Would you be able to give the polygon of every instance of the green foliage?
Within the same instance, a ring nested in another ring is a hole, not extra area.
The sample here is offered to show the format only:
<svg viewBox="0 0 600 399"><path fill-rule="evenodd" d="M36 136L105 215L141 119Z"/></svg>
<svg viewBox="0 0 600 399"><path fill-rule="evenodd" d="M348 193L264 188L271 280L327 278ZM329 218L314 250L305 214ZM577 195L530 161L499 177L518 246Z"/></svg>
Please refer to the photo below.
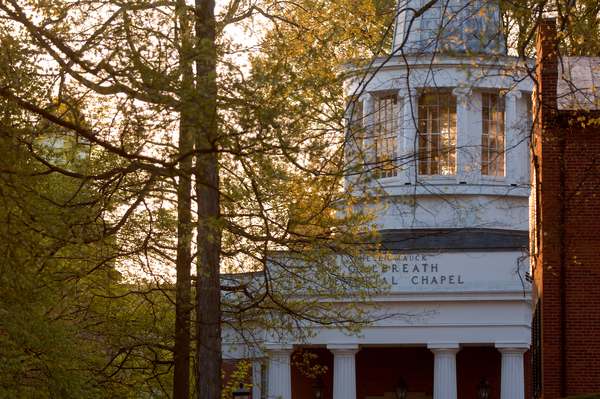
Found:
<svg viewBox="0 0 600 399"><path fill-rule="evenodd" d="M236 368L229 377L229 381L225 385L223 392L223 399L229 399L233 397L232 392L239 388L241 382L243 383L243 387L251 391L252 385L247 383L246 381L251 378L250 372L251 370L252 364L250 361L246 361L242 360L237 364Z"/></svg>
<svg viewBox="0 0 600 399"><path fill-rule="evenodd" d="M537 27L543 18L556 18L559 36L559 51L562 56L598 56L600 52L599 32L600 22L600 7L597 2L586 0L581 1L559 0L554 1L540 0L520 0L507 2L499 2L507 39L507 47L512 54L516 54L520 56L535 57L535 48Z"/></svg>
<svg viewBox="0 0 600 399"><path fill-rule="evenodd" d="M557 10L559 17L558 22L561 33L561 53L568 56L600 56L600 5L596 2L589 1L567 2L557 2Z"/></svg>
<svg viewBox="0 0 600 399"><path fill-rule="evenodd" d="M312 379L316 379L320 374L324 374L328 369L328 367L318 364L318 357L316 354L305 351L301 349L294 353L292 361L292 364L306 376Z"/></svg>
<svg viewBox="0 0 600 399"><path fill-rule="evenodd" d="M0 136L4 157L0 162L1 218L3 254L2 277L8 283L0 288L2 366L1 387L12 397L167 397L173 389L175 302L182 304L179 290L191 276L175 284L176 267L186 266L180 250L188 251L199 281L210 274L202 259L208 253L235 277L226 282L222 308L200 308L196 316L188 310L198 302L183 303L185 323L215 311L226 325L250 336L257 331L277 331L281 339L306 339L318 325L356 332L371 320L364 308L335 306L340 300L366 303L384 288L373 269L357 259L362 249L374 251L372 214L360 212L361 205L346 206L354 199L342 186L347 165L344 157L343 104L335 70L340 62L376 54L396 8L391 2L311 3L292 5L263 4L279 17L281 30L267 32L260 55L250 57L251 68L245 71L226 57L235 48L222 37L212 40L209 27L224 25L181 3L130 2L116 4L110 1L9 3L0 4L2 43L0 104L3 108ZM224 8L223 20L236 21L256 11L250 3L234 2ZM207 204L204 194L217 192L217 212L208 216L196 210ZM182 181L197 185L196 195L186 199ZM305 288L315 299L307 300L295 295ZM349 29L342 29L342 17L355 22ZM215 184L206 176L216 171L221 179ZM205 291L190 289L188 299ZM344 267L349 263L356 265L353 274ZM193 216L184 222L182 209ZM301 9L314 9L312 13L297 14Z"/></svg>
<svg viewBox="0 0 600 399"><path fill-rule="evenodd" d="M132 288L115 268L118 246L115 237L104 234L103 214L107 211L101 185L85 176L98 170L96 152L72 130L37 117L3 99L0 103L3 115L0 125L0 149L4 155L0 161L0 317L0 398L67 398L160 397L158 393L167 389L170 382L168 365L156 365L153 357L170 359L170 329L156 320L172 321L172 310L162 293L154 293L145 283ZM36 54L21 47L22 43L7 35L2 48L5 52L0 68L11 73L3 73L3 84L24 95L43 98L45 83L33 63L22 61ZM47 102L48 113L80 127L88 127L83 117L83 104L74 96ZM166 381L159 380L162 372Z"/></svg>
<svg viewBox="0 0 600 399"><path fill-rule="evenodd" d="M309 339L318 328L337 328L355 335L374 318L370 311L373 298L386 290L377 269L361 260L365 251L385 260L378 247L374 217L378 192L366 198L344 185L344 175L356 165L348 164L344 121L346 111L338 74L340 64L388 54L392 37L389 30L395 15L395 2L388 0L303 0L292 3L231 1L214 20L211 3L132 1L9 1L0 3L0 195L0 388L10 397L168 397L173 388L175 304L183 305L188 338L203 328L194 321L215 311L233 337L258 345L263 331L279 342ZM582 1L573 8L537 0L502 2L509 45L519 56L531 55L535 25L545 13L557 13L564 22L564 47L582 55L596 52L597 7ZM206 258L215 259L224 273L222 307L203 308L199 303L206 289L194 290L189 272L176 282L176 273L189 266L200 285L211 276ZM248 29L262 24L259 52L246 52L247 68L231 59L244 48L221 34L234 22ZM209 348L218 355L220 347Z"/></svg>
<svg viewBox="0 0 600 399"><path fill-rule="evenodd" d="M3 157L0 184L0 235L2 259L0 266L0 388L5 398L22 397L28 398L61 397L100 397L97 387L87 370L96 368L98 344L92 339L83 339L91 322L82 319L91 284L100 284L111 276L109 266L98 268L89 275L85 274L105 256L100 242L93 245L78 245L88 236L89 220L88 210L77 202L90 200L78 183L62 176L38 174L42 166L20 150L13 137L7 136L4 128L0 144L9 156Z"/></svg>

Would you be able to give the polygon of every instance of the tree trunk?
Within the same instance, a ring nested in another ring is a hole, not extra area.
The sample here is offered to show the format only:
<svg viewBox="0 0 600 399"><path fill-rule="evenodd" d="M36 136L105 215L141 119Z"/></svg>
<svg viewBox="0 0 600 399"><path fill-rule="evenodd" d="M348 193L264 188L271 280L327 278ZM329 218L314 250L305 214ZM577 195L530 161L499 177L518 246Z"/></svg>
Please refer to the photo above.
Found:
<svg viewBox="0 0 600 399"><path fill-rule="evenodd" d="M190 344L191 340L190 317L192 307L191 302L191 268L192 262L191 243L193 228L191 206L191 157L181 162L181 175L179 179L177 188L178 202L178 234L176 268L177 281L176 286L176 309L174 354L173 399L190 399ZM185 125L184 118L182 118L180 132L180 151L189 145L191 136L189 127Z"/></svg>
<svg viewBox="0 0 600 399"><path fill-rule="evenodd" d="M197 186L199 220L198 225L198 247L199 253L197 271L198 275L196 315L197 319L197 348L196 387L198 399L221 399L221 368L222 364L221 337L220 290L219 265L220 241L220 231L216 225L219 216L218 167L216 154L204 157L199 172L201 179Z"/></svg>
<svg viewBox="0 0 600 399"><path fill-rule="evenodd" d="M220 298L220 261L221 231L219 225L220 210L219 205L219 169L216 139L217 135L216 68L214 0L196 0L196 32L198 51L204 58L196 61L196 83L198 91L202 90L198 99L199 110L198 115L200 128L196 140L196 148L199 152L196 167L196 191L198 206L198 214L197 245L198 249L197 270L197 290L196 319L197 323L196 395L197 399L221 399L222 383L221 319Z"/></svg>
<svg viewBox="0 0 600 399"><path fill-rule="evenodd" d="M178 233L176 267L176 288L175 303L176 307L175 320L174 355L173 392L173 399L190 399L190 393L191 324L190 317L193 307L191 301L191 271L193 259L192 252L192 235L193 231L192 214L192 175L194 140L194 131L193 108L190 103L186 108L183 98L184 107L180 110L179 143L178 154L185 157L180 162L180 173L177 184L178 224ZM191 31L191 21L184 13L178 21L180 25L177 31L180 39L180 51L179 58L182 70L181 81L182 87L192 89L194 84L193 66L189 59L193 49L193 44L189 39ZM178 13L185 7L185 1L179 1L177 5Z"/></svg>

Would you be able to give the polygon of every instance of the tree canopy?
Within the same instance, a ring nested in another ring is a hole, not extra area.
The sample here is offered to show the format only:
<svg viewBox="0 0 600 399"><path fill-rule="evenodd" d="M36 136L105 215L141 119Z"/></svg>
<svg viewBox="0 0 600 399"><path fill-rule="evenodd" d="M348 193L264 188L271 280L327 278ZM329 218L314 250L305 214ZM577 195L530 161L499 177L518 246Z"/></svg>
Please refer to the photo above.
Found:
<svg viewBox="0 0 600 399"><path fill-rule="evenodd" d="M372 318L362 305L386 288L375 269L361 261L361 252L379 253L373 214L364 210L365 192L344 185L344 177L355 165L348 164L348 136L345 132L346 106L339 80L339 65L389 55L394 17L405 9L388 0L302 0L295 3L234 0L216 7L214 1L95 0L89 1L35 1L7 0L0 4L0 105L2 112L0 131L0 239L3 254L0 269L0 386L8 397L140 397L211 398L221 398L221 326L250 335L255 330L277 331L280 339L302 339L315 326L346 329L353 334ZM530 57L536 23L545 15L560 17L564 50L583 55L597 54L598 7L590 2L554 2L522 0L502 3L507 42L512 53ZM245 32L258 31L258 45L249 48L223 32L234 23ZM351 305L341 308L334 305L343 299ZM370 189L371 200L382 194ZM297 296L304 289L313 296ZM342 265L352 263L352 274ZM235 61L240 53L246 62Z"/></svg>
<svg viewBox="0 0 600 399"><path fill-rule="evenodd" d="M213 2L31 2L10 1L0 5L2 40L0 95L3 109L2 140L5 156L1 162L3 270L1 337L3 366L2 387L9 397L90 397L141 396L187 398L194 389L198 397L220 397L221 322L234 329L276 328L289 340L298 325L348 328L354 332L370 318L358 305L385 288L377 274L358 259L359 250L375 250L373 216L359 211L360 205L342 185L345 170L343 104L334 67L348 56L376 54L380 33L391 21L389 6L367 3L340 4L334 13L350 11L366 21L340 36L339 24L322 24L329 18L316 11L302 15L282 5L232 2L216 17ZM229 55L242 51L221 34L226 24L256 16L280 22L284 31L268 30L261 53L250 55L248 70L230 61ZM293 295L302 288L318 295L309 301ZM334 301L353 298L353 306L342 309L334 306ZM354 262L357 275L348 274L340 259ZM307 8L327 9L325 4L305 4ZM220 271L232 276L221 285ZM313 73L305 68L308 58L315 66ZM335 39L338 51L326 53ZM360 47L352 46L352 37L359 37ZM357 35L360 28L372 36Z"/></svg>

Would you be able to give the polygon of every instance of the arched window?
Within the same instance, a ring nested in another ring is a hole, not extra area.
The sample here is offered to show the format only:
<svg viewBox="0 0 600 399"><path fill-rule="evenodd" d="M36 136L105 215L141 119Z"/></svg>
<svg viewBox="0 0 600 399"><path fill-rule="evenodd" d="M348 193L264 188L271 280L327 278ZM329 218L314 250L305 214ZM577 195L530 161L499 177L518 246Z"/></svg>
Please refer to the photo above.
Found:
<svg viewBox="0 0 600 399"><path fill-rule="evenodd" d="M449 92L440 93L426 93L420 96L418 102L418 171L419 175L456 175L456 167L457 117L457 104L456 97Z"/></svg>
<svg viewBox="0 0 600 399"><path fill-rule="evenodd" d="M505 176L505 107L504 98L495 93L482 93L482 137L481 152L482 156L481 165L481 171L482 175L495 176Z"/></svg>

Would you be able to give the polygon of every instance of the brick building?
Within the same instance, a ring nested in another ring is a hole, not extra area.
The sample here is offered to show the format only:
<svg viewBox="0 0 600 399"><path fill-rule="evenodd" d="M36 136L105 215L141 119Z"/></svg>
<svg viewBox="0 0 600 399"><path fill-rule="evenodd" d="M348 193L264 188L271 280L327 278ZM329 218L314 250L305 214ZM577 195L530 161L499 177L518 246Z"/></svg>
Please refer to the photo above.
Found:
<svg viewBox="0 0 600 399"><path fill-rule="evenodd" d="M535 309L534 330L534 366L533 370L534 398L553 399L570 395L600 392L600 282L598 278L600 274L600 150L600 104L595 88L600 81L600 58L560 57L557 50L556 21L546 20L539 26L537 47L538 61L537 67L538 85L534 96L536 121L533 141L532 178L534 189L532 197L532 232L531 237L533 264L533 301Z"/></svg>

